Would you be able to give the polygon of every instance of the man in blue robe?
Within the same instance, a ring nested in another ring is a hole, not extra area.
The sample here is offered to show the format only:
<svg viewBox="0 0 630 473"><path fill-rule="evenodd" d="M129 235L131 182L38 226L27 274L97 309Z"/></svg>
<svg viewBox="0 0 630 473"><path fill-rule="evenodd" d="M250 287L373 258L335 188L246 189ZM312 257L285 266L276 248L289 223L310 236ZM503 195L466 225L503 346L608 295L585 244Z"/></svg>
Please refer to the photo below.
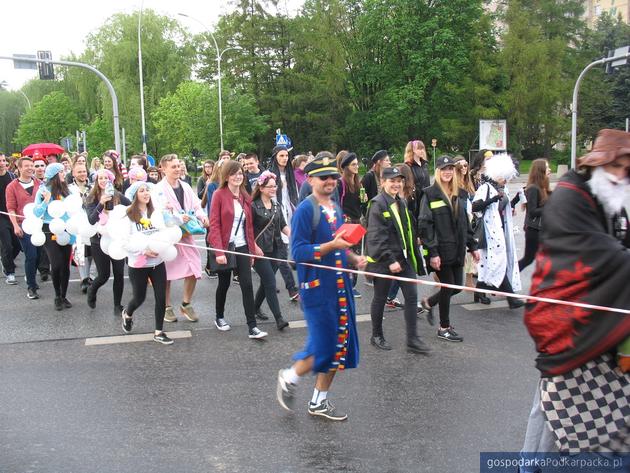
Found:
<svg viewBox="0 0 630 473"><path fill-rule="evenodd" d="M277 392L278 401L284 409L292 411L296 386L300 377L312 371L317 374L314 392L308 407L309 414L339 421L347 419L347 415L336 411L328 399L328 392L337 371L357 366L359 358L359 343L356 329L355 308L350 274L336 269L347 268L349 263L361 269L366 265L365 257L359 257L348 250L353 244L343 239L343 232L334 233L343 223L343 212L331 197L335 191L339 175L333 155L327 152L322 152L304 168L313 191L312 196L302 202L295 211L292 222L291 243L292 257L298 263L297 270L302 304L308 329L308 335L304 349L293 356L295 362L291 368L279 370ZM327 266L332 269L318 268L299 263L309 263Z"/></svg>

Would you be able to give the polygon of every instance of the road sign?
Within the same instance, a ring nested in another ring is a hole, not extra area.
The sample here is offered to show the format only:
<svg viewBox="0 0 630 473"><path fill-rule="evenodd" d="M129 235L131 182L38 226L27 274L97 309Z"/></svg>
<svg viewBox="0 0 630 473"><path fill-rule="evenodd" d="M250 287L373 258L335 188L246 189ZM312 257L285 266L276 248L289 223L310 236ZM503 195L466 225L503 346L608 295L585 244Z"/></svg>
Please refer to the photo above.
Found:
<svg viewBox="0 0 630 473"><path fill-rule="evenodd" d="M60 144L62 146L67 150L69 151L72 149L73 145L73 141L72 137L65 137L61 139Z"/></svg>
<svg viewBox="0 0 630 473"><path fill-rule="evenodd" d="M37 70L37 64L33 62L21 61L16 58L28 58L35 59L37 55L27 54L13 54L14 60L14 69L26 69Z"/></svg>

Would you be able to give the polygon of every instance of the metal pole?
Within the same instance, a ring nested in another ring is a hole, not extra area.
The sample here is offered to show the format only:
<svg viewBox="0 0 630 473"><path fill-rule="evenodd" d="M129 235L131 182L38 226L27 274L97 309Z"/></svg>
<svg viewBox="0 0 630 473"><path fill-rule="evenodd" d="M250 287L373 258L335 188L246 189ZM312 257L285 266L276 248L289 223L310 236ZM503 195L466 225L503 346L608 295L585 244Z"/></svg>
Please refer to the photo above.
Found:
<svg viewBox="0 0 630 473"><path fill-rule="evenodd" d="M82 132L82 138L84 146L84 152L88 153L87 152L87 148L86 133L84 129Z"/></svg>
<svg viewBox="0 0 630 473"><path fill-rule="evenodd" d="M75 133L76 139L76 151L78 154L79 150L80 134L78 130L77 129Z"/></svg>
<svg viewBox="0 0 630 473"><path fill-rule="evenodd" d="M138 58L140 93L141 122L142 132L142 148L145 155L147 154L146 132L145 121L144 99L143 82L142 53L141 44L141 24L143 5L143 0L140 7L138 22Z"/></svg>
<svg viewBox="0 0 630 473"><path fill-rule="evenodd" d="M218 70L218 99L219 119L220 139L220 143L221 151L224 149L223 138L222 104L221 77L221 57L222 53L220 51L215 37L210 29L203 23L199 20L193 17L183 13L178 13L179 16L185 17L195 21L201 25L210 35L212 39L213 43L215 47L217 64Z"/></svg>
<svg viewBox="0 0 630 473"><path fill-rule="evenodd" d="M125 133L125 129L123 126L122 131L122 158L125 165L127 164L126 161L126 144Z"/></svg>
<svg viewBox="0 0 630 473"><path fill-rule="evenodd" d="M630 118L626 118L625 123L625 130L626 132L630 131L629 129L630 127Z"/></svg>
<svg viewBox="0 0 630 473"><path fill-rule="evenodd" d="M31 108L32 110L32 106L30 101L26 94L21 90L18 89L17 91L25 98L28 104L29 111Z"/></svg>
<svg viewBox="0 0 630 473"><path fill-rule="evenodd" d="M571 140L571 169L576 169L577 140L577 124L578 102L578 94L580 85L583 78L588 70L597 65L603 64L627 58L630 54L621 54L623 55L602 58L587 65L579 75L574 87L572 103L572 117Z"/></svg>
<svg viewBox="0 0 630 473"><path fill-rule="evenodd" d="M116 151L120 153L120 135L119 118L118 101L116 93L111 83L107 77L96 68L87 64L69 61L65 61L46 59L24 58L19 58L20 61L39 63L81 67L89 70L97 74L102 81L106 84L112 100L114 135L115 147ZM1 59L14 61L16 58L9 56L0 56Z"/></svg>

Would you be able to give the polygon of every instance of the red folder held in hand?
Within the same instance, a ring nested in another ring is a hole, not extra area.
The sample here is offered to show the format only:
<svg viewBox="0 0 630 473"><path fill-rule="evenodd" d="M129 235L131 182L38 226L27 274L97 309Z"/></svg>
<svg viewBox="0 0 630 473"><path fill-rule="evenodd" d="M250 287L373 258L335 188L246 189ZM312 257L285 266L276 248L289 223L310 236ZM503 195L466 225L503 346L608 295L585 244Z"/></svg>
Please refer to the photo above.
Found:
<svg viewBox="0 0 630 473"><path fill-rule="evenodd" d="M366 229L359 224L344 223L337 231L335 235L340 232L344 232L343 239L347 241L353 245L357 245L361 240L366 233Z"/></svg>

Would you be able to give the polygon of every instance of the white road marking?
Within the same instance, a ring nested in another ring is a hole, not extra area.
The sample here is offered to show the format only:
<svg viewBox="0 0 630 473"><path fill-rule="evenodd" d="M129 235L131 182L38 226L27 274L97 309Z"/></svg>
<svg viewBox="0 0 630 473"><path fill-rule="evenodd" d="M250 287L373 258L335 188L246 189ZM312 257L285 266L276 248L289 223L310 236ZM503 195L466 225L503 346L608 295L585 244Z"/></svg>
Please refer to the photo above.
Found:
<svg viewBox="0 0 630 473"><path fill-rule="evenodd" d="M502 308L506 308L509 306L506 300L502 300L498 301L492 301L491 305L486 305L478 303L468 304L463 304L460 306L470 311L475 311L491 309Z"/></svg>
<svg viewBox="0 0 630 473"><path fill-rule="evenodd" d="M290 321L289 324L289 328L305 328L306 326L306 321L304 320L299 320L295 321ZM371 317L370 314L363 314L361 315L357 315L356 317L356 321L358 322L362 322L371 321Z"/></svg>
<svg viewBox="0 0 630 473"><path fill-rule="evenodd" d="M115 344L151 341L153 340L153 333L148 333L144 334L127 335L103 337L87 338L85 341L85 346L91 346ZM172 332L164 332L172 339L192 338L191 331L174 331Z"/></svg>

